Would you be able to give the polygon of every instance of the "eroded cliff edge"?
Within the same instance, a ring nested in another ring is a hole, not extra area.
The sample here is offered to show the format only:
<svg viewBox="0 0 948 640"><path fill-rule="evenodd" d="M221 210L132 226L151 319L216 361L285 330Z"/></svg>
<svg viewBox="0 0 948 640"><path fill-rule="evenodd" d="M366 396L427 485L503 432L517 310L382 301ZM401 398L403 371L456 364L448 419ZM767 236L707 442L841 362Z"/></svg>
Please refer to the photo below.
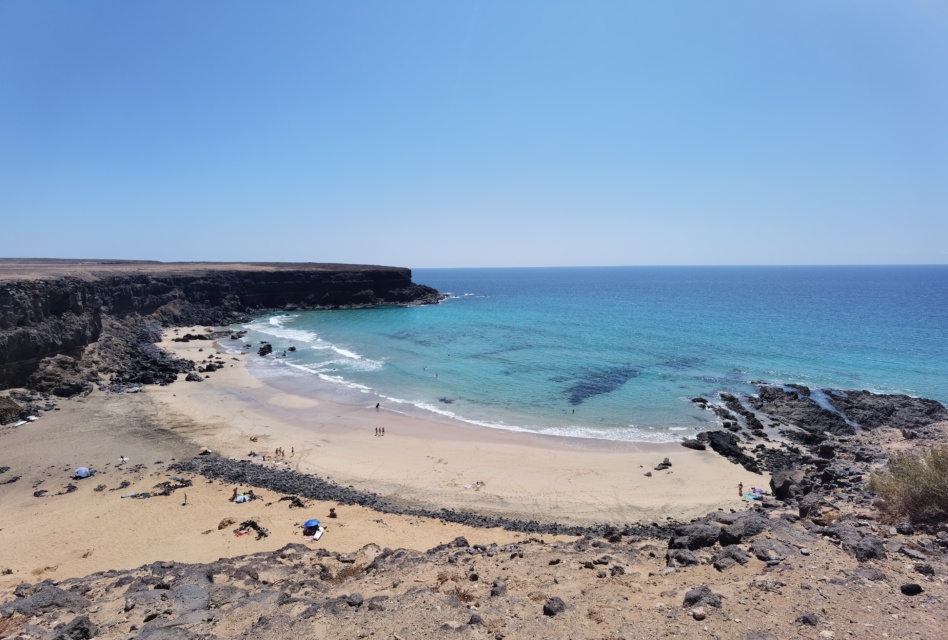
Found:
<svg viewBox="0 0 948 640"><path fill-rule="evenodd" d="M407 305L436 303L442 298L436 290L412 282L410 269L384 266L305 263L168 263L136 261L0 259L0 388L23 386L35 375L44 358L61 355L101 367L119 370L133 342L140 351L160 327L201 324L226 325L266 309L341 309L394 304ZM102 349L91 355L86 348L103 340ZM159 353L134 353L135 357L160 359ZM72 366L64 358L61 365Z"/></svg>

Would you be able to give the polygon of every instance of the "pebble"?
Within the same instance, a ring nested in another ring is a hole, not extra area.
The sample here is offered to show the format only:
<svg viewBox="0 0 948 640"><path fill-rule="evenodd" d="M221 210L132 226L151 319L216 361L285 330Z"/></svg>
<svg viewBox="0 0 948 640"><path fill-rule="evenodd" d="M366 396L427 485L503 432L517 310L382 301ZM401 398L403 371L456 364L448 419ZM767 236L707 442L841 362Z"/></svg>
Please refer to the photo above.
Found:
<svg viewBox="0 0 948 640"><path fill-rule="evenodd" d="M702 607L696 607L690 612L693 618L698 621L704 620L707 616L705 609Z"/></svg>

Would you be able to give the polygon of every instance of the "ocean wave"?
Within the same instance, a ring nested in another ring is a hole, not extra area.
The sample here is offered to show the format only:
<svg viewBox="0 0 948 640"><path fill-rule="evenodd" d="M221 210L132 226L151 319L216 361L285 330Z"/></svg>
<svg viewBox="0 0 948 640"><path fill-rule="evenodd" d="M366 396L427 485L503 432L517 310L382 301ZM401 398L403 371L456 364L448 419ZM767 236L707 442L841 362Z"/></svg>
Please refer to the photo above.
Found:
<svg viewBox="0 0 948 640"><path fill-rule="evenodd" d="M321 380L344 386L347 388L359 391L365 393L369 393L373 391L371 387L351 381L341 376L335 375L331 375L327 372L318 368L313 365L300 364L287 361L281 363L292 369L310 374L315 376Z"/></svg>
<svg viewBox="0 0 948 640"><path fill-rule="evenodd" d="M299 315L280 315L258 320L242 326L246 329L291 342L304 343L305 347L312 350L321 351L330 350L346 359L345 361L335 360L328 361L329 364L340 364L344 362L348 368L359 371L376 371L384 367L384 362L371 359L348 349L335 345L320 338L315 332L288 327L284 326ZM279 348L274 344L275 349Z"/></svg>
<svg viewBox="0 0 948 640"><path fill-rule="evenodd" d="M362 360L364 357L358 354L336 346L330 344L330 349L338 354L343 356L347 358L358 360Z"/></svg>
<svg viewBox="0 0 948 640"><path fill-rule="evenodd" d="M386 396L380 394L384 400L401 404L406 404L437 415L476 426L515 432L547 436L625 442L673 443L681 441L683 437L669 432L684 430L688 428L670 429L666 431L656 430L652 431L642 429L633 425L623 428L599 428L574 425L562 427L546 427L514 425L503 422L495 422L468 418L424 401L412 401Z"/></svg>
<svg viewBox="0 0 948 640"><path fill-rule="evenodd" d="M302 377L308 374L305 372L287 368L288 362L281 360L269 360L259 359L248 364L248 371L256 378L262 380L292 377Z"/></svg>
<svg viewBox="0 0 948 640"><path fill-rule="evenodd" d="M276 316L270 318L265 322L261 320L252 322L243 326L244 329L250 330L267 335L296 342L309 343L315 342L319 339L317 334L310 331L284 327L285 323L299 316Z"/></svg>

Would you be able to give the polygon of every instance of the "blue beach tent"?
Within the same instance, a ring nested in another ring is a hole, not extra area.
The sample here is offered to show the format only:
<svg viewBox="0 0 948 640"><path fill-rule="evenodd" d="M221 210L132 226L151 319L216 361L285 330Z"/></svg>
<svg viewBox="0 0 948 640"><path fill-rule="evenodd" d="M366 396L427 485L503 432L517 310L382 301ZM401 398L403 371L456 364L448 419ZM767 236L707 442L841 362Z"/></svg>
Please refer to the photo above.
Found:
<svg viewBox="0 0 948 640"><path fill-rule="evenodd" d="M317 519L312 519L307 521L306 521L303 526L305 528L312 528L319 527L321 522Z"/></svg>

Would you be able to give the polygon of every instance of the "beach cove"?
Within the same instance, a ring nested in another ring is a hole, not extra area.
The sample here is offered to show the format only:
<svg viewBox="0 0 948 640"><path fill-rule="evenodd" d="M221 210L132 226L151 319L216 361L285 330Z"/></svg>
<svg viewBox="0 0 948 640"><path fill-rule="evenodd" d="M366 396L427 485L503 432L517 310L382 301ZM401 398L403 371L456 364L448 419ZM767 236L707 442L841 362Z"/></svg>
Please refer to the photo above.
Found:
<svg viewBox="0 0 948 640"><path fill-rule="evenodd" d="M199 384L175 385L149 391L168 413L183 413L200 422L226 426L206 444L226 455L240 459L252 449L266 455L278 448L300 452L287 460L295 470L318 474L344 486L351 485L407 501L527 519L584 524L642 522L695 517L717 507L740 507L736 484L766 484L766 479L750 474L709 451L693 451L676 444L632 443L549 437L496 430L434 416L410 416L384 407L344 405L283 391L249 375L241 363L259 355L220 355L226 365ZM161 346L181 357L200 361L199 342L179 343L167 340ZM645 476L666 457L671 457L672 469ZM375 436L375 429L385 429L385 436ZM477 490L464 487L483 482Z"/></svg>
<svg viewBox="0 0 948 640"><path fill-rule="evenodd" d="M61 402L61 411L48 412L39 420L3 433L4 463L25 474L17 483L3 486L6 524L0 532L7 552L3 565L14 572L0 582L7 588L27 578L78 576L105 569L130 568L162 558L196 562L299 542L304 510L288 510L274 493L256 491L275 504L264 509L260 501L238 506L229 501L233 487L195 477L193 486L146 500L123 499L119 496L155 490L153 485L174 476L165 469L171 462L195 456L202 446L229 458L317 475L336 484L376 492L407 507L450 508L495 516L583 525L684 521L719 508L745 508L736 486L766 486L768 477L752 474L711 451L693 451L676 444L610 443L505 432L447 420L422 420L376 408L338 405L285 392L251 376L244 367L245 358L211 350L207 341L173 342L173 336L204 331L200 326L167 331L160 347L199 363L213 352L225 365L199 382L180 381L167 386L146 386L139 393L108 394L99 392ZM527 537L522 533L470 527L435 519L379 513L359 507L312 502L304 514L330 523L318 547L351 552L369 543L422 550L463 535L484 543L503 543ZM237 520L251 513L272 535L260 542L216 528L227 517ZM100 471L82 482L69 479L78 465ZM667 456L673 466L661 472L653 469ZM338 510L338 520L324 520L331 506ZM49 491L41 500L34 497L30 488ZM374 436L376 428L385 428L385 436ZM287 455L272 455L279 446ZM262 456L251 461L251 450ZM130 459L121 467L120 455Z"/></svg>

